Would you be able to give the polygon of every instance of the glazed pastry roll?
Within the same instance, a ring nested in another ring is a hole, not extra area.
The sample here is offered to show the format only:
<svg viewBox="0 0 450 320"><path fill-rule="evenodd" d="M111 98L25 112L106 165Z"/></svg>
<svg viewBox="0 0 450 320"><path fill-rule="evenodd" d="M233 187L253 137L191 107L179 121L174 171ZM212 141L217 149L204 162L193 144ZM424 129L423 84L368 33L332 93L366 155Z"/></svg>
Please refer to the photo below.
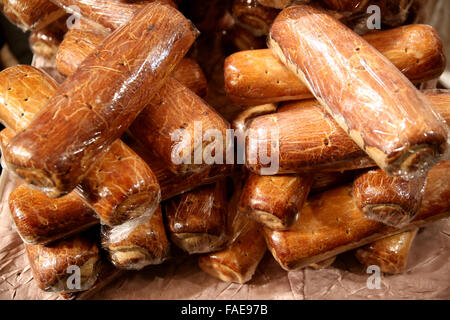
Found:
<svg viewBox="0 0 450 320"><path fill-rule="evenodd" d="M233 120L231 124L233 130L235 130L235 135L242 134L244 133L249 123L252 119L262 115L267 114L273 113L277 111L277 105L270 103L272 104L267 104L250 107L245 109L236 116Z"/></svg>
<svg viewBox="0 0 450 320"><path fill-rule="evenodd" d="M19 235L25 243L34 245L41 244L45 244L77 233L94 225L100 223L94 212L77 194L72 193L57 199L50 198L41 192L30 188L25 185L21 185L10 194L8 202L14 224Z"/></svg>
<svg viewBox="0 0 450 320"><path fill-rule="evenodd" d="M324 11L305 5L291 6L281 12L271 27L268 43L274 54L309 87L311 91L336 121L365 152L376 162L379 167L389 174L409 177L426 173L436 163L447 149L448 128L432 109L431 105L403 74L385 57L366 41Z"/></svg>
<svg viewBox="0 0 450 320"><path fill-rule="evenodd" d="M232 13L234 17L238 24L250 31L256 36L267 35L270 29L272 23L278 14L279 10L261 5L255 0L234 0L232 7Z"/></svg>
<svg viewBox="0 0 450 320"><path fill-rule="evenodd" d="M60 44L63 39L64 35L67 30L66 22L67 16L63 16L63 17L41 29L31 32L29 39L30 46L34 54L40 56L47 58L45 59L53 60Z"/></svg>
<svg viewBox="0 0 450 320"><path fill-rule="evenodd" d="M263 163L260 151L269 153L274 147L279 146L275 150L278 154L278 174L293 173L303 173L312 169L319 169L323 171L340 171L374 167L375 163L367 155L332 118L324 108L313 101L288 102L280 108L279 112L254 118L248 125L245 148L246 152L246 165L251 171L261 174L264 168L270 167L273 163ZM431 103L434 108L433 100L437 100L436 111L447 118L450 104L446 102L448 98L446 94L430 96Z"/></svg>
<svg viewBox="0 0 450 320"><path fill-rule="evenodd" d="M316 195L310 198L304 206L299 219L288 231L274 231L264 227L264 234L269 249L274 257L285 270L294 270L326 259L336 255L365 245L386 237L408 231L445 217L450 214L450 161L443 161L430 170L428 174L426 187L421 209L412 222L401 228L395 228L385 225L380 222L366 219L354 203L351 184L335 188Z"/></svg>
<svg viewBox="0 0 450 320"><path fill-rule="evenodd" d="M238 208L240 212L245 213L266 227L275 230L286 230L298 219L301 209L308 195L313 181L312 175L307 174L301 175L260 176L250 172L243 188Z"/></svg>
<svg viewBox="0 0 450 320"><path fill-rule="evenodd" d="M54 21L63 16L66 12L48 0L3 0L1 4L3 13L10 21L19 27L24 31L29 30L37 30L43 28Z"/></svg>
<svg viewBox="0 0 450 320"><path fill-rule="evenodd" d="M361 171L359 170L347 170L349 171L337 172L318 172L313 175L313 181L311 187L310 193L316 193L325 191L325 190L345 184L354 180L355 176Z"/></svg>
<svg viewBox="0 0 450 320"><path fill-rule="evenodd" d="M209 165L226 162L226 157L228 145L226 139L229 126L228 122L204 101L185 86L173 78L169 78L162 89L157 93L150 106L141 112L129 129L132 136L150 150L154 151L168 166L175 173L186 173L199 171Z"/></svg>
<svg viewBox="0 0 450 320"><path fill-rule="evenodd" d="M414 179L407 180L400 177L393 177L388 175L380 169L372 169L358 176L353 183L353 194L356 205L364 214L366 218L373 220L379 221L390 226L399 227L409 223L419 211L425 187L425 177L418 177Z"/></svg>
<svg viewBox="0 0 450 320"><path fill-rule="evenodd" d="M5 159L8 167L24 180L55 197L65 194L73 190L106 153L111 145L127 129L153 96L157 93L174 67L186 53L195 39L197 32L191 24L178 10L155 1L147 5L135 15L131 21L105 39L83 62L74 74L70 75L48 102L45 108L37 114L25 131L19 133L10 143L5 153Z"/></svg>
<svg viewBox="0 0 450 320"><path fill-rule="evenodd" d="M365 9L369 1L367 0L322 0L323 3L327 9L339 11L346 12L353 14Z"/></svg>
<svg viewBox="0 0 450 320"><path fill-rule="evenodd" d="M206 255L200 257L198 261L201 269L212 276L226 282L245 283L251 280L259 263L263 257L267 249L262 232L261 226L254 220L239 212L235 212L233 220L232 218L231 235L232 239L225 249Z"/></svg>
<svg viewBox="0 0 450 320"><path fill-rule="evenodd" d="M160 200L160 189L154 173L143 160L120 140L115 140L102 160L98 162L85 178L77 187L77 191L96 213L104 224L116 225L156 207ZM33 67L24 65L8 68L0 73L0 120L9 128L11 138L15 135L14 131L19 132L25 129L37 112L45 106L50 97L54 95L57 90L57 86L53 79L41 71Z"/></svg>
<svg viewBox="0 0 450 320"><path fill-rule="evenodd" d="M227 96L235 103L245 106L308 98L312 97L312 93L305 84L280 61L272 53L270 49L262 49L260 50L251 50L235 53L226 58L224 71ZM388 30L378 31L364 35L363 38L367 41L394 64L409 79L416 83L440 77L445 68L445 60L442 43L436 31L431 26L412 24Z"/></svg>
<svg viewBox="0 0 450 320"><path fill-rule="evenodd" d="M147 217L139 218L135 221L129 221L119 226L112 228L103 226L102 235L102 247L108 251L110 259L114 266L121 269L135 270L139 270L148 265L160 264L168 258L170 247L164 227L160 205L150 218Z"/></svg>
<svg viewBox="0 0 450 320"><path fill-rule="evenodd" d="M394 274L402 273L406 267L408 257L412 243L417 233L418 229L416 229L405 232L378 240L374 242L356 250L355 255L359 262L368 267L369 266L374 265L379 266L381 271L385 273Z"/></svg>
<svg viewBox="0 0 450 320"><path fill-rule="evenodd" d="M219 250L225 243L227 239L226 228L227 210L226 185L225 180L221 180L216 183L200 187L168 200L165 205L165 214L167 219L171 241L179 247L190 254L201 253L205 253Z"/></svg>
<svg viewBox="0 0 450 320"><path fill-rule="evenodd" d="M33 245L25 244L25 248L28 256L34 279L40 289L52 292L70 292L83 291L89 289L96 282L101 262L99 249L97 244L97 240L92 231L88 231L66 239L60 240L51 244L45 245Z"/></svg>
<svg viewBox="0 0 450 320"><path fill-rule="evenodd" d="M144 7L147 3L154 2L153 0L147 1L131 2L112 0L51 0L56 4L70 13L89 20L94 23L109 29L113 31L129 21L131 17ZM177 6L170 0L157 0L163 3L175 7Z"/></svg>
<svg viewBox="0 0 450 320"><path fill-rule="evenodd" d="M68 76L75 72L84 59L108 36L108 33L93 29L79 29L73 28L67 32L61 44L58 49L56 57L56 67L58 71L64 75ZM175 68L171 75L172 76L200 96L206 96L207 88L206 78L201 68L194 60L187 58L183 58Z"/></svg>

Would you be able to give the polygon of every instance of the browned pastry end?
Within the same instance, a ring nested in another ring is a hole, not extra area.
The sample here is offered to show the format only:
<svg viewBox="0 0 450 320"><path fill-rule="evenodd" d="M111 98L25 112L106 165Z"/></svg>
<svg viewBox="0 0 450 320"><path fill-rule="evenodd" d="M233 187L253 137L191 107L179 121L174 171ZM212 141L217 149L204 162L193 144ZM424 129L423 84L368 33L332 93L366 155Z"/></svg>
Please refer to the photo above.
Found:
<svg viewBox="0 0 450 320"><path fill-rule="evenodd" d="M29 38L30 47L35 55L41 56L49 60L53 60L60 44L63 39L64 35L67 30L66 22L67 16L63 16L63 17L57 20L43 28L38 30L32 31Z"/></svg>
<svg viewBox="0 0 450 320"><path fill-rule="evenodd" d="M341 172L318 172L313 175L313 180L311 188L310 193L315 193L322 192L329 189L345 184L354 180L355 176L361 171L359 170L349 170Z"/></svg>
<svg viewBox="0 0 450 320"><path fill-rule="evenodd" d="M273 113L277 111L277 106L274 104L266 104L250 107L245 109L236 116L232 121L231 126L234 131L235 129L235 135L244 133L250 121L254 118L262 115L267 114Z"/></svg>
<svg viewBox="0 0 450 320"><path fill-rule="evenodd" d="M147 5L135 15L132 20L105 39L83 62L74 74L68 77L56 93L49 101L45 109L38 113L26 130L18 134L10 143L5 153L5 159L10 169L26 181L47 192L52 196L60 196L69 192L79 184L96 162L104 156L113 142L118 139L145 107L148 102L159 90L174 67L184 56L195 39L197 32L191 23L177 9L155 2Z"/></svg>
<svg viewBox="0 0 450 320"><path fill-rule="evenodd" d="M309 193L313 180L311 175L290 175L268 176L262 176L252 173L250 173L245 183L241 196L238 208L240 212L247 214L254 219L266 227L275 230L286 230L298 219L301 209Z"/></svg>
<svg viewBox="0 0 450 320"><path fill-rule="evenodd" d="M201 269L212 276L226 282L245 283L250 281L259 263L263 257L267 249L262 232L261 226L255 221L243 214L237 213L235 220L239 220L233 229L233 240L226 248L220 251L199 257L198 263Z"/></svg>
<svg viewBox="0 0 450 320"><path fill-rule="evenodd" d="M272 23L280 11L276 9L264 6L260 4L255 0L233 0L232 13L237 23L248 30L256 36L267 35L270 29Z"/></svg>
<svg viewBox="0 0 450 320"><path fill-rule="evenodd" d="M91 21L93 23L104 27L111 30L114 30L126 23L140 10L147 4L156 0L150 0L135 2L129 2L113 0L51 0L56 4L61 7L66 9L68 13L73 13ZM157 0L160 2L175 8L177 7L172 0ZM76 7L76 12L72 9Z"/></svg>
<svg viewBox="0 0 450 320"><path fill-rule="evenodd" d="M381 271L385 273L394 274L402 273L406 267L408 257L412 243L417 233L418 229L413 229L415 230L405 232L378 240L374 242L356 250L355 255L359 262L366 266L374 265L379 266Z"/></svg>
<svg viewBox="0 0 450 320"><path fill-rule="evenodd" d="M246 159L246 167L257 174L268 165L261 162L259 155L261 150L270 152L273 145L278 145L279 158L278 163L279 167L278 174L293 173L302 173L313 170L330 171L341 171L373 167L376 165L366 154L345 132L322 107L313 101L299 101L284 104L277 113L262 116L252 119L247 128ZM436 111L442 115L444 121L450 122L449 114L450 106L449 100L450 95L444 93L439 95L430 95L430 100L433 107L436 100ZM272 132L278 133L273 137ZM277 139L272 142L272 138Z"/></svg>
<svg viewBox="0 0 450 320"><path fill-rule="evenodd" d="M173 198L165 203L165 212L168 224L171 239L176 245L190 254L211 252L216 251L223 247L227 239L226 233L227 229L226 219L227 215L226 185L225 180L221 180L213 184L203 186Z"/></svg>
<svg viewBox="0 0 450 320"><path fill-rule="evenodd" d="M288 6L292 3L292 0L257 0L261 5L274 8L282 9Z"/></svg>
<svg viewBox="0 0 450 320"><path fill-rule="evenodd" d="M270 49L263 49L259 50L252 50L235 53L226 58L224 70L227 95L233 102L244 106L277 102L282 101L310 98L312 94L308 87L277 58L272 53ZM387 58L412 81L418 83L439 77L445 68L446 62L441 41L436 32L431 26L412 24L388 30L373 32L362 37Z"/></svg>
<svg viewBox="0 0 450 320"><path fill-rule="evenodd" d="M109 253L110 260L116 268L131 270L139 270L148 265L160 264L168 258L170 249L170 245L165 232L162 214L160 205L150 218L141 222L130 221L120 226L112 228L104 227L102 235L102 245Z"/></svg>
<svg viewBox="0 0 450 320"><path fill-rule="evenodd" d="M425 173L436 163L447 148L448 130L432 109L431 105L401 72L370 44L324 11L305 5L288 7L280 13L272 26L268 42L273 52L309 87L311 91L337 122L352 138L383 170L392 175L410 176Z"/></svg>
<svg viewBox="0 0 450 320"><path fill-rule="evenodd" d="M109 33L105 33L90 29L79 29L73 28L67 32L63 40L58 49L56 57L56 67L58 71L64 75L68 76L75 72L84 59L107 37ZM206 78L201 68L194 60L187 58L183 58L174 69L171 76L178 80L201 97L205 96L207 92L207 83Z"/></svg>
<svg viewBox="0 0 450 320"><path fill-rule="evenodd" d="M77 187L78 191L95 211L104 224L112 225L119 224L142 213L155 207L160 201L160 189L155 176L150 168L138 155L119 140L115 140L102 160L96 163L94 167ZM0 119L7 127L19 131L25 129L39 109L45 108L48 99L56 92L57 87L53 79L38 69L30 66L15 66L0 72Z"/></svg>
<svg viewBox="0 0 450 320"><path fill-rule="evenodd" d="M273 256L285 270L294 270L326 259L336 255L365 245L383 238L411 230L442 218L448 217L450 213L450 161L442 161L430 170L427 177L427 182L421 209L412 222L401 228L394 228L372 220L366 219L356 206L353 197L351 184L329 190L311 197L304 206L299 219L288 231L274 231L264 227L264 233L267 245Z"/></svg>
<svg viewBox="0 0 450 320"><path fill-rule="evenodd" d="M28 30L37 30L43 28L54 21L63 16L66 12L48 0L3 0L1 3L3 14L13 23L25 31Z"/></svg>
<svg viewBox="0 0 450 320"><path fill-rule="evenodd" d="M425 187L425 177L418 177L414 179L407 180L400 177L390 176L380 169L373 169L361 174L354 180L353 187L353 194L356 205L364 214L366 218L373 220L379 221L387 225L398 227L409 223L419 211Z"/></svg>
<svg viewBox="0 0 450 320"><path fill-rule="evenodd" d="M83 291L89 289L95 282L97 278L100 264L100 255L97 240L94 236L93 232L88 231L84 233L79 234L67 239L61 240L45 246L41 245L33 245L25 244L25 246L34 279L40 289L53 292L70 292ZM79 284L76 279L78 273L80 275Z"/></svg>
<svg viewBox="0 0 450 320"><path fill-rule="evenodd" d="M20 236L25 243L34 245L39 244L45 244L64 237L75 234L91 226L99 223L94 211L82 201L78 195L72 193L57 199L52 199L41 192L30 188L25 185L21 185L10 194L8 201L13 221Z"/></svg>
<svg viewBox="0 0 450 320"><path fill-rule="evenodd" d="M132 136L150 150L154 151L167 165L175 173L186 173L200 171L205 167L214 163L225 163L226 157L226 131L229 127L229 123L203 100L186 87L173 78L169 78L163 87L155 96L150 105L141 112L130 128ZM194 136L201 134L202 139L198 139Z"/></svg>

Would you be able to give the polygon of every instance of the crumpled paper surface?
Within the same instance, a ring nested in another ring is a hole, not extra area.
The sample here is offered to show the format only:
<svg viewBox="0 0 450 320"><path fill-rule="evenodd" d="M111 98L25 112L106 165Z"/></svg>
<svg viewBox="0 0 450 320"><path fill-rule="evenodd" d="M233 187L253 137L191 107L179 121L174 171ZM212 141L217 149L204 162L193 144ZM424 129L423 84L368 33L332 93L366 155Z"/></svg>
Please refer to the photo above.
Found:
<svg viewBox="0 0 450 320"><path fill-rule="evenodd" d="M150 266L138 272L127 272L91 297L91 299L291 299L299 300L304 299L450 299L450 219L445 219L434 223L421 230L413 243L406 271L399 275L382 275L380 289L367 289L367 279L373 274L367 274L364 267L357 262L351 252L340 255L332 266L321 270L314 270L310 268L289 272L283 271L268 251L251 281L245 284L224 283L204 273L197 265L196 256L181 257L158 266ZM13 228L7 201L8 195L16 187L10 173L3 171L0 185L1 197L0 220L0 299L62 299L58 294L42 292L34 283L22 241Z"/></svg>

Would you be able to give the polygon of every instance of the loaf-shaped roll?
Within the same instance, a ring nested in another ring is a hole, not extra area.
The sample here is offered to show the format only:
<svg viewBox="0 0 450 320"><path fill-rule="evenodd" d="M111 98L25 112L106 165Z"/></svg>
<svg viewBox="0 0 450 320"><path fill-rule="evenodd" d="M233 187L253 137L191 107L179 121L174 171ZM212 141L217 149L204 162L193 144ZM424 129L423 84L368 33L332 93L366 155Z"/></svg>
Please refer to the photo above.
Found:
<svg viewBox="0 0 450 320"><path fill-rule="evenodd" d="M266 227L275 230L285 230L291 226L298 218L302 207L308 195L313 181L312 176L308 174L302 175L261 176L253 173L250 173L244 185L240 200L238 207L239 211L246 214Z"/></svg>
<svg viewBox="0 0 450 320"><path fill-rule="evenodd" d="M159 206L150 218L138 218L137 221L131 221L127 222L122 225L112 228L104 226L102 228L102 247L108 251L110 260L116 268L131 270L139 270L148 265L160 264L168 258L170 247L164 227L161 207Z"/></svg>
<svg viewBox="0 0 450 320"><path fill-rule="evenodd" d="M49 0L3 0L1 4L4 15L13 23L24 31L31 30L37 30L43 28L54 21L63 16L65 12Z"/></svg>
<svg viewBox="0 0 450 320"><path fill-rule="evenodd" d="M348 170L341 172L318 172L313 175L313 181L311 187L310 194L321 192L334 187L345 184L354 180L355 176L361 171L359 170Z"/></svg>
<svg viewBox="0 0 450 320"><path fill-rule="evenodd" d="M368 267L369 266L374 265L379 266L381 271L385 273L394 274L402 273L406 267L409 254L412 243L419 229L417 228L410 231L408 231L392 236L381 239L356 250L355 255L359 262Z"/></svg>
<svg viewBox="0 0 450 320"><path fill-rule="evenodd" d="M324 11L305 5L288 7L281 12L272 26L268 42L273 52L301 79L305 82L317 99L321 102L336 121L352 138L377 164L381 168L389 174L411 176L425 173L436 163L447 148L448 130L423 96L392 63L367 42Z"/></svg>
<svg viewBox="0 0 450 320"><path fill-rule="evenodd" d="M61 74L68 76L74 73L84 59L105 39L108 34L96 30L76 29L75 28L68 31L57 52L56 59L56 67ZM200 96L205 96L207 92L207 84L205 75L198 64L193 60L188 58L184 58L177 65L171 75L172 76Z"/></svg>
<svg viewBox="0 0 450 320"><path fill-rule="evenodd" d="M146 163L120 140L116 140L102 160L97 163L82 182L78 185L77 190L95 211L104 224L113 225L118 224L154 209L160 200L160 189L155 176ZM44 108L47 101L57 91L57 86L51 78L40 70L30 66L15 66L0 72L0 120L8 127L18 132L24 130L38 110Z"/></svg>
<svg viewBox="0 0 450 320"><path fill-rule="evenodd" d="M154 2L155 0L132 2L112 0L51 0L60 7L65 9L67 12L89 20L94 23L109 29L114 30L126 23L141 9L150 2ZM176 8L176 6L172 0L158 0L158 1Z"/></svg>
<svg viewBox="0 0 450 320"><path fill-rule="evenodd" d="M167 164L152 152L135 140L130 137L125 136L124 138L126 142L152 169L156 176L161 188L161 200L167 200L175 196L192 190L200 186L213 183L223 178L232 174L234 167L231 165L217 165L207 166L203 169L199 171L186 174L174 173L170 170Z"/></svg>
<svg viewBox="0 0 450 320"><path fill-rule="evenodd" d="M409 223L419 211L425 186L425 177L418 177L414 179L407 180L400 177L393 177L388 175L377 167L359 175L355 180L353 184L353 194L356 205L364 214L366 218L378 221L390 226L399 227Z"/></svg>
<svg viewBox="0 0 450 320"><path fill-rule="evenodd" d="M261 5L255 0L233 0L232 13L237 23L248 30L252 32L252 34L256 36L267 35L270 29L272 23L278 14L279 10Z"/></svg>
<svg viewBox="0 0 450 320"><path fill-rule="evenodd" d="M246 106L251 105L309 98L313 95L306 85L279 60L275 57L269 49L237 52L226 58L224 71L227 96L235 103ZM412 24L388 30L374 32L363 36L366 40L386 57L412 81L417 83L439 77L445 69L445 60L442 43L432 26Z"/></svg>
<svg viewBox="0 0 450 320"><path fill-rule="evenodd" d="M267 250L261 227L257 222L236 210L236 204L232 203L230 207L229 219L231 239L226 248L220 251L199 257L198 263L201 269L212 276L226 282L245 283L251 280L259 263ZM237 202L239 195L235 193L231 201L233 202L234 197Z"/></svg>
<svg viewBox="0 0 450 320"><path fill-rule="evenodd" d="M262 173L262 169L271 165L262 163L259 155L261 150L270 150L274 145L278 145L278 174L291 173L303 173L312 169L319 169L323 171L340 171L374 167L374 163L366 154L340 127L324 109L313 101L288 102L281 107L277 113L256 117L249 123L247 131L246 156L246 167L258 174ZM448 103L449 95L444 93L439 95L425 95L430 101L434 109L434 101L436 101L436 111L448 119L443 119L448 122L450 103ZM273 131L277 135L272 135Z"/></svg>
<svg viewBox="0 0 450 320"><path fill-rule="evenodd" d="M326 191L310 198L304 206L299 219L288 231L274 231L264 227L264 233L267 245L274 257L285 270L297 269L328 258L349 250L357 248L385 237L393 235L419 227L433 221L449 216L450 212L450 161L443 161L430 170L427 176L427 182L421 209L412 222L401 228L395 228L387 226L377 221L366 219L356 206L352 194L352 185L350 184Z"/></svg>
<svg viewBox="0 0 450 320"><path fill-rule="evenodd" d="M165 203L165 213L168 225L170 237L173 243L190 254L211 252L219 250L225 243L227 239L227 203L226 192L227 192L225 180L221 180L213 184L203 186L173 198Z"/></svg>
<svg viewBox="0 0 450 320"><path fill-rule="evenodd" d="M63 17L57 20L43 28L38 30L32 31L29 38L30 47L34 54L45 58L51 60L55 58L58 48L60 44L63 39L64 35L67 30L66 21L67 17L63 15Z"/></svg>
<svg viewBox="0 0 450 320"><path fill-rule="evenodd" d="M257 0L259 3L265 6L275 8L281 9L286 7L291 4L292 0Z"/></svg>
<svg viewBox="0 0 450 320"><path fill-rule="evenodd" d="M79 184L96 162L104 156L110 146L129 126L140 112L145 108L146 104L161 87L173 68L185 54L195 39L197 32L189 21L174 8L155 2L148 5L138 12L130 22L112 34L86 58L74 74L68 77L43 110L38 113L26 130L18 134L10 143L5 153L5 159L10 169L27 182L56 197L68 193Z"/></svg>
<svg viewBox="0 0 450 320"><path fill-rule="evenodd" d="M67 239L61 240L45 246L41 245L33 245L25 244L25 248L27 253L34 279L38 287L43 290L53 292L70 292L83 291L89 289L96 282L100 265L101 265L100 254L96 238L93 232L89 231L79 234Z"/></svg>
<svg viewBox="0 0 450 320"><path fill-rule="evenodd" d="M75 234L89 227L99 223L93 210L79 198L78 194L72 193L57 199L52 199L41 192L30 188L25 185L21 185L10 194L8 201L12 217L18 233L25 243L34 245L41 244L46 244L55 240Z"/></svg>
<svg viewBox="0 0 450 320"><path fill-rule="evenodd" d="M153 151L164 161L173 172L185 173L198 171L205 167L214 163L224 164L226 160L226 132L229 127L229 123L203 100L186 87L173 78L169 78L161 89L156 95L149 106L142 111L130 127L130 132L135 139L140 141L144 146Z"/></svg>

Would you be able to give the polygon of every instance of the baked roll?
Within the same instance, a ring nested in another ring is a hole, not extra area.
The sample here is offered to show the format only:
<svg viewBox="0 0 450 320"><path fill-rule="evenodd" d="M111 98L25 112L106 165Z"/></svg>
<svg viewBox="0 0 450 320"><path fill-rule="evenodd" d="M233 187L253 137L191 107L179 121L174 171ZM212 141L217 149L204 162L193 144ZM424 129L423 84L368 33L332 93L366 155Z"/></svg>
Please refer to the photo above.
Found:
<svg viewBox="0 0 450 320"><path fill-rule="evenodd" d="M211 252L219 250L224 245L227 240L227 212L226 183L223 179L218 182L200 187L168 200L165 204L165 214L167 219L170 237L173 243L190 254Z"/></svg>
<svg viewBox="0 0 450 320"><path fill-rule="evenodd" d="M389 174L409 177L426 173L433 165L437 163L447 147L448 129L432 109L431 105L415 87L403 76L399 70L366 41L324 11L305 5L288 7L280 13L272 26L268 42L273 52L305 83L334 119L367 154L376 162L378 166Z"/></svg>
<svg viewBox="0 0 450 320"><path fill-rule="evenodd" d="M136 221L131 220L121 225L112 228L105 226L102 227L102 247L108 251L110 259L114 266L121 269L134 270L139 270L148 265L160 264L168 258L170 249L169 242L166 235L160 205L151 217L137 218Z"/></svg>
<svg viewBox="0 0 450 320"><path fill-rule="evenodd" d="M85 59L75 73L68 77L56 93L49 101L45 109L38 113L26 130L18 134L10 143L4 155L8 167L28 183L32 184L54 197L63 195L73 190L106 153L113 142L120 137L146 105L147 101L160 89L168 75L185 54L195 39L197 32L189 21L174 8L155 2L147 5L128 23L111 35ZM161 49L166 53L161 60ZM143 47L153 49L142 51Z"/></svg>
<svg viewBox="0 0 450 320"><path fill-rule="evenodd" d="M87 232L43 246L44 245L33 245L25 244L25 248L28 256L34 279L39 288L45 291L56 292L74 292L87 290L96 282L101 261L97 240L92 231Z"/></svg>

